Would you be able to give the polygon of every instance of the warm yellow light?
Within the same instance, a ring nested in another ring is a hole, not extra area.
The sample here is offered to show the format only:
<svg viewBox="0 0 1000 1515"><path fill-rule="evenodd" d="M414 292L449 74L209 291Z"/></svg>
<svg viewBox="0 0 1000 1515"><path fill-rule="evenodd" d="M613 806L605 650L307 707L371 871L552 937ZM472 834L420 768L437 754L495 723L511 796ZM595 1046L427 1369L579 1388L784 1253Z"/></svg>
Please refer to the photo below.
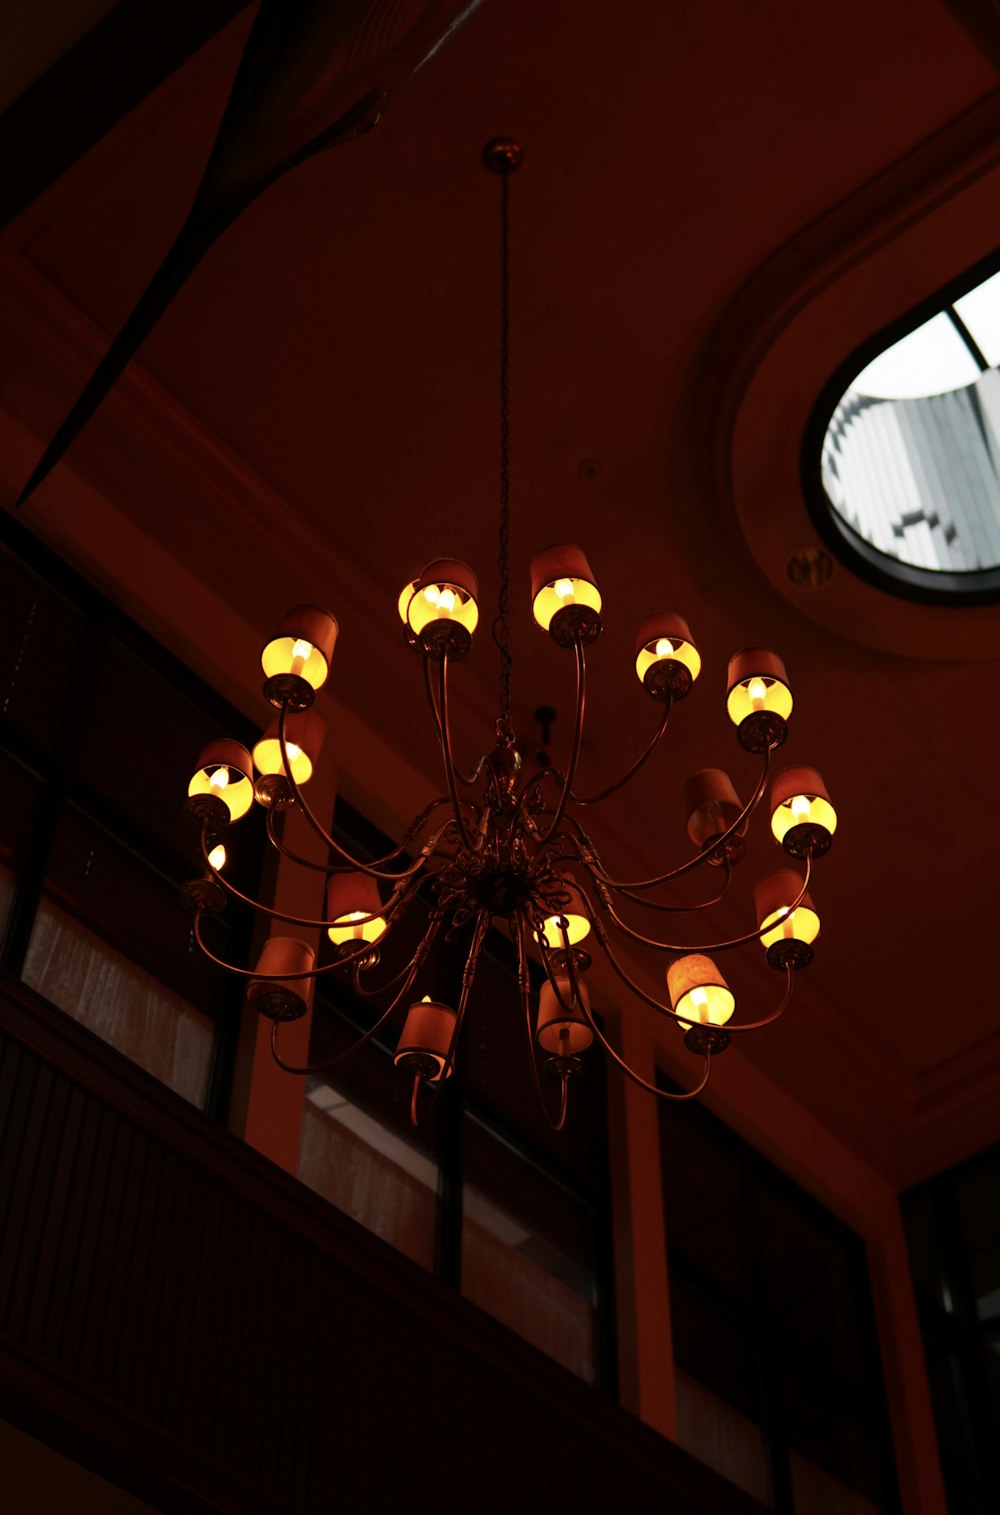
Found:
<svg viewBox="0 0 1000 1515"><path fill-rule="evenodd" d="M211 867L217 871L221 870L225 864L226 860L226 849L221 843L208 852L208 862Z"/></svg>
<svg viewBox="0 0 1000 1515"><path fill-rule="evenodd" d="M571 946L585 939L591 929L590 919L586 916L567 912L563 915L553 914L544 920L544 932L546 943L551 951L564 946L564 932L560 922L565 921L565 936ZM541 940L540 934L535 933L536 940Z"/></svg>
<svg viewBox="0 0 1000 1515"><path fill-rule="evenodd" d="M411 631L416 637L433 621L448 620L458 622L472 635L478 622L478 609L475 599L458 586L441 583L429 584L419 593L412 594L407 603L406 619Z"/></svg>
<svg viewBox="0 0 1000 1515"><path fill-rule="evenodd" d="M805 905L801 905L791 912L786 907L770 914L761 924L762 928L772 927L759 938L765 950L782 939L796 940L810 945L818 937L820 929L819 917L813 909Z"/></svg>
<svg viewBox="0 0 1000 1515"><path fill-rule="evenodd" d="M268 677L291 674L302 678L317 691L326 680L329 670L327 658L315 644L302 638L289 635L275 638L264 649L261 660L264 673Z"/></svg>
<svg viewBox="0 0 1000 1515"><path fill-rule="evenodd" d="M837 815L830 801L821 795L796 794L783 801L774 809L771 820L772 832L778 842L783 842L787 833L795 826L808 823L819 826L832 836L837 827Z"/></svg>
<svg viewBox="0 0 1000 1515"><path fill-rule="evenodd" d="M780 680L755 675L736 684L730 692L727 701L727 710L730 718L738 727L747 716L763 710L772 712L786 720L790 717L793 706L791 690Z"/></svg>
<svg viewBox="0 0 1000 1515"><path fill-rule="evenodd" d="M398 598L397 604L397 608L400 620L405 624L407 623L407 613L410 601L415 593L418 580L413 580L405 585Z"/></svg>
<svg viewBox="0 0 1000 1515"><path fill-rule="evenodd" d="M658 658L669 658L673 656L674 650L673 645L668 638L659 638L655 645L655 656Z"/></svg>
<svg viewBox="0 0 1000 1515"><path fill-rule="evenodd" d="M352 941L362 941L372 944L379 940L387 929L385 919L379 916L367 920L365 911L353 911L337 918L328 929L328 937L336 945Z"/></svg>
<svg viewBox="0 0 1000 1515"><path fill-rule="evenodd" d="M689 670L692 682L698 678L702 664L700 654L692 643L681 638L659 637L640 648L636 658L635 669L640 682L644 682L647 671L658 662L670 660L681 664Z"/></svg>
<svg viewBox="0 0 1000 1515"><path fill-rule="evenodd" d="M315 649L311 643L302 639L296 639L293 643L292 650L291 673L301 676L303 667L311 656Z"/></svg>
<svg viewBox="0 0 1000 1515"><path fill-rule="evenodd" d="M237 820L248 812L253 802L253 787L245 775L225 764L201 767L193 776L188 786L188 796L210 795L221 799L229 809L231 822Z"/></svg>
<svg viewBox="0 0 1000 1515"><path fill-rule="evenodd" d="M735 1000L730 989L717 985L709 985L692 989L680 999L675 1009L684 1022L684 1029L693 1024L722 1026L728 1021L734 1012Z"/></svg>
<svg viewBox="0 0 1000 1515"><path fill-rule="evenodd" d="M541 588L535 597L533 604L534 619L543 630L548 630L554 615L567 606L576 604L588 607L599 614L602 606L601 596L596 586L584 579L563 577Z"/></svg>
<svg viewBox="0 0 1000 1515"><path fill-rule="evenodd" d="M765 708L767 693L763 679L753 678L747 682L747 693L754 712Z"/></svg>
<svg viewBox="0 0 1000 1515"><path fill-rule="evenodd" d="M275 737L262 737L253 748L253 759L258 771L263 775L284 774L288 773L282 758L280 741ZM307 753L293 742L286 742L286 747L291 775L297 785L305 783L312 776L313 766Z"/></svg>

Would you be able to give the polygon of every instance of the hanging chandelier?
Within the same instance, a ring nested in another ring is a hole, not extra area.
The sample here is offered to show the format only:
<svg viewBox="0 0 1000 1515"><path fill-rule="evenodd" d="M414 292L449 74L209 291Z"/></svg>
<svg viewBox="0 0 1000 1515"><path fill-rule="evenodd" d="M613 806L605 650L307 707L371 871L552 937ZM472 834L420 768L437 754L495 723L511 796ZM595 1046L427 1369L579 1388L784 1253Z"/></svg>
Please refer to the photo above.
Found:
<svg viewBox="0 0 1000 1515"><path fill-rule="evenodd" d="M663 1100L695 1098L733 1035L753 1032L777 1020L791 1000L795 972L810 963L820 924L809 891L812 863L829 849L837 818L822 779L813 768L793 767L770 780L772 837L803 871L785 866L757 883L754 927L738 938L686 945L640 931L625 916L701 913L724 898L746 846L747 829L768 788L772 753L785 742L793 700L783 661L770 650L746 648L729 661L726 706L741 748L762 758L758 782L744 805L725 771L704 768L684 785L692 856L650 878L621 880L609 872L579 816L621 790L661 744L675 706L689 695L702 668L687 622L676 614L652 614L637 630L634 672L661 712L653 738L620 779L597 794L580 796L574 788L584 730L587 650L600 635L602 599L584 552L572 545L547 546L531 563L533 621L575 662L576 691L571 752L564 772L545 760L526 768L510 721L509 570L509 177L522 160L518 143L498 138L484 149L484 164L500 178L500 595L492 633L499 652L499 709L494 744L467 774L454 756L449 706L449 671L470 652L479 616L477 577L462 561L433 559L406 583L397 601L404 636L420 660L447 790L410 823L399 846L374 862L353 857L325 828L304 797L325 729L313 703L329 672L339 629L334 616L310 604L292 608L263 649L264 695L278 714L251 751L231 740L214 741L201 753L188 790L187 809L199 827L203 875L184 886L198 944L214 962L248 981L247 1002L271 1021L271 1054L286 1072L303 1074L330 1067L370 1040L405 1007L394 1063L412 1081L411 1118L416 1124L422 1088L438 1093L452 1073L480 954L493 922L505 921L516 951L518 990L532 1080L546 1119L558 1131L565 1123L569 1085L595 1040L634 1083ZM590 940L632 995L678 1025L685 1047L701 1061L700 1076L686 1093L667 1092L639 1076L609 1042L591 1008L586 975L592 964ZM220 837L256 803L266 812L267 837L284 859L326 875L323 918L302 918L251 900L226 880ZM307 1014L317 977L341 974L359 995L393 994L390 1004L353 1046L320 1064L296 1068L281 1058L279 1025ZM711 955L758 943L784 982L779 1005L761 1018L736 1022L734 993ZM223 962L205 943L201 922L232 898L265 914L271 931L253 969ZM418 990L434 943L440 933L469 942L457 1006ZM387 984L375 981L381 950L419 895L429 903L428 923L410 960ZM622 941L668 953L665 1000L654 998L635 982L620 960ZM298 856L283 840L284 816L294 808L328 848L325 865ZM713 871L719 886L711 899L686 907L664 894L681 879L701 869ZM281 932L276 923L326 935L332 948L320 962L310 942ZM540 1063L556 1076L557 1098L551 1111L538 1076ZM540 959L545 981L533 1006L529 963Z"/></svg>

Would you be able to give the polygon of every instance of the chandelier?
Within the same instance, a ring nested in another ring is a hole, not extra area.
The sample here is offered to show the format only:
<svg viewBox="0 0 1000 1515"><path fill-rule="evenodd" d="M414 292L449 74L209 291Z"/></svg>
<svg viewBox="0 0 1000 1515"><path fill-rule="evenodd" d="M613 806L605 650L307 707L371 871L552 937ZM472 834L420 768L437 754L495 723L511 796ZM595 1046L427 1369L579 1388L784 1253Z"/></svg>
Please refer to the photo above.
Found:
<svg viewBox="0 0 1000 1515"><path fill-rule="evenodd" d="M689 944L664 940L631 924L643 909L655 919L704 910L723 899L746 848L747 828L769 787L771 754L785 742L793 699L783 661L763 648L744 649L729 661L726 706L741 748L762 758L759 777L749 801L742 803L725 771L707 768L689 778L684 791L693 855L652 877L622 880L607 869L580 816L620 791L660 746L675 706L688 697L701 671L701 659L686 622L678 614L652 614L636 631L635 674L660 711L654 737L618 781L596 794L580 796L575 787L584 728L587 651L600 635L602 599L587 559L576 545L549 546L531 566L532 614L537 627L573 658L576 680L572 746L564 772L541 754L538 764L524 764L510 719L509 573L509 176L522 160L518 144L499 138L484 149L484 164L500 177L500 595L492 633L500 655L499 712L492 748L466 774L455 761L450 716L450 671L470 651L479 616L477 577L462 561L431 560L402 588L397 607L406 640L420 659L447 790L408 825L399 847L373 862L354 857L325 828L304 795L325 729L313 702L329 673L338 631L336 618L311 604L292 608L263 649L264 695L278 714L251 751L231 740L215 740L199 755L186 806L199 827L204 874L183 886L199 945L214 962L248 981L247 1002L271 1021L271 1054L286 1072L302 1074L329 1067L370 1040L405 1007L394 1062L412 1082L411 1120L418 1121L421 1089L438 1093L451 1075L481 952L493 922L505 921L516 951L518 991L533 1084L546 1119L558 1131L565 1123L569 1085L595 1040L631 1080L660 1099L692 1099L707 1085L713 1059L738 1035L777 1021L791 1000L795 972L809 964L820 925L809 891L812 863L829 849L837 818L821 776L813 768L793 767L770 780L769 806L773 838L802 871L784 866L759 882L754 892L755 926L737 939ZM590 943L633 995L678 1025L685 1047L701 1061L700 1076L686 1093L668 1092L642 1078L610 1043L591 1007L586 976L592 961ZM325 915L311 920L251 900L226 880L221 835L256 803L266 812L267 837L283 858L325 874ZM392 994L391 1003L354 1045L323 1063L296 1068L280 1057L279 1025L307 1014L316 979L330 972L346 977L358 995ZM735 996L711 956L758 943L784 982L778 1006L758 1020L734 1021ZM205 945L201 919L222 910L229 897L265 914L271 931L253 969L225 963ZM469 943L457 1006L418 990L432 946L440 933ZM426 927L410 960L387 984L375 980L382 948L419 894L430 903ZM668 953L665 1000L653 997L635 982L620 959L622 941ZM284 815L298 810L328 851L325 865L302 858L283 840ZM698 869L716 877L715 894L691 907L669 898L670 887ZM282 933L278 923L327 936L324 962L307 940ZM557 1079L554 1112L542 1091L540 1063ZM529 963L540 960L545 980L534 1005Z"/></svg>

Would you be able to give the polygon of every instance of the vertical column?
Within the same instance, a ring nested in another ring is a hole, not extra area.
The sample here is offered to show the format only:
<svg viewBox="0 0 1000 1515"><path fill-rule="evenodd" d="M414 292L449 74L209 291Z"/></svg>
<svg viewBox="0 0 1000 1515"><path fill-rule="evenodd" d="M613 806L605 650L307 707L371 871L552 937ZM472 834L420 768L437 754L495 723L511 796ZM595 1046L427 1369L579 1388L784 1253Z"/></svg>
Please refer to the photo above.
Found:
<svg viewBox="0 0 1000 1515"><path fill-rule="evenodd" d="M272 1022L245 1004L237 1054L229 1128L266 1157L293 1175L298 1173L305 1077L284 1072L272 1059L270 1043ZM274 907L304 917L321 918L324 908L325 875L293 863L271 850L262 885L263 897ZM331 825L336 793L336 771L331 752L323 750L305 792L311 809L325 827ZM312 861L327 863L327 848L295 806L284 817L284 838L291 849ZM301 1019L280 1025L279 1048L283 1060L301 1066L308 1062L312 1012ZM320 952L320 932L274 921L272 933L298 937ZM264 921L255 934L253 952L258 954L270 930Z"/></svg>

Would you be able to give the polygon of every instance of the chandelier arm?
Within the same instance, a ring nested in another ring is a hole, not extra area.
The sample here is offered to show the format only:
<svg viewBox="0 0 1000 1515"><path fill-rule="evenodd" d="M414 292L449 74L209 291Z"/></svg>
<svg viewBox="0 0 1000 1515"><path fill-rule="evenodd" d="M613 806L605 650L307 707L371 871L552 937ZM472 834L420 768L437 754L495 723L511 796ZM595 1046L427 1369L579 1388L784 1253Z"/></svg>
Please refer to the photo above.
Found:
<svg viewBox="0 0 1000 1515"><path fill-rule="evenodd" d="M614 892L622 897L630 900L647 909L668 913L692 913L710 908L720 902L729 891L733 878L733 868L727 857L723 862L724 882L720 891L709 900L687 905L672 905L649 899L641 894L625 888L616 888Z"/></svg>
<svg viewBox="0 0 1000 1515"><path fill-rule="evenodd" d="M453 1070L466 1008L474 977L477 960L488 929L490 915L485 911L480 911L463 975L461 993L446 1066L449 1071ZM437 1079L433 1080L434 1090L431 1102L421 1117L418 1113L418 1100L420 1083L425 1082L419 1074L415 1075L410 1112L411 1126L416 1127L435 1107L446 1082L447 1072L443 1068Z"/></svg>
<svg viewBox="0 0 1000 1515"><path fill-rule="evenodd" d="M572 750L558 805L553 820L540 840L547 841L554 836L560 825L564 816L575 776L582 743L586 698L586 665L584 647L578 639L574 644L577 680L576 685L575 720Z"/></svg>
<svg viewBox="0 0 1000 1515"><path fill-rule="evenodd" d="M518 916L516 920L516 930L518 957L518 982L527 1039L527 1049L533 1085L539 1107L548 1126L555 1133L561 1132L565 1124L568 1107L568 1078L564 1072L561 1076L560 1105L558 1116L553 1120L543 1094L539 1077L532 1032L530 1000L530 984L523 918Z"/></svg>
<svg viewBox="0 0 1000 1515"><path fill-rule="evenodd" d="M771 1024L782 1016L793 997L795 981L795 972L793 967L790 963L785 965L786 979L786 984L783 996L776 1010L767 1016L755 1022L738 1024L726 1023L724 1028L727 1033L736 1033L754 1031Z"/></svg>
<svg viewBox="0 0 1000 1515"><path fill-rule="evenodd" d="M449 716L447 685L448 654L446 649L441 657L439 673L440 715L440 741L442 754L452 807L463 843L469 851L475 851L474 846L468 832L456 786L456 771L453 755Z"/></svg>
<svg viewBox="0 0 1000 1515"><path fill-rule="evenodd" d="M427 927L412 957L411 962L386 982L376 987L370 988L364 987L360 981L360 973L368 967L375 967L363 957L352 963L351 985L353 990L360 996L369 998L379 996L394 988L410 970L419 971L426 962L431 947L443 920L443 914L436 910L430 916Z"/></svg>
<svg viewBox="0 0 1000 1515"><path fill-rule="evenodd" d="M269 841L282 856L302 867L329 875L353 871L353 865L333 866L305 858L284 843L277 831L276 812L269 808L266 818L266 830ZM378 866L405 852L407 844L414 839L435 809L451 803L446 796L435 800L409 826L403 842L391 853L382 858L374 860L372 866ZM434 855L440 842L453 823L450 817L445 826L441 827L421 850L421 858L425 859ZM404 879L407 873L388 875L393 879Z"/></svg>
<svg viewBox="0 0 1000 1515"><path fill-rule="evenodd" d="M316 835L352 868L374 878L392 882L409 877L423 866L423 857L419 857L410 867L394 872L386 872L353 856L341 846L319 821L307 803L293 774L288 760L285 728L288 711L287 704L282 704L278 725L278 737L285 776L297 804Z"/></svg>
<svg viewBox="0 0 1000 1515"><path fill-rule="evenodd" d="M627 1077L645 1091L667 1102L684 1102L695 1098L702 1093L708 1082L711 1070L711 1049L706 1049L703 1055L705 1065L703 1074L697 1085L688 1091L677 1094L660 1089L637 1074L618 1053L604 1035L592 1013L581 997L579 1003L579 1008L584 1018L606 1052L620 1068Z"/></svg>
<svg viewBox="0 0 1000 1515"><path fill-rule="evenodd" d="M676 953L711 953L738 948L760 938L777 924L773 921L739 937L719 942L692 944L661 942L636 931L623 921L606 898L602 902L605 910L618 927L630 938L644 946L658 950ZM791 904L785 908L783 919L792 914L802 901L808 890L811 868L811 858L807 857L805 877L799 894ZM581 895L593 919L593 906L585 892L581 890Z"/></svg>
<svg viewBox="0 0 1000 1515"><path fill-rule="evenodd" d="M406 981L389 1007L367 1031L345 1049L329 1058L313 1064L301 1066L290 1065L283 1060L277 1050L277 1035L280 1022L277 1018L272 1021L270 1040L271 1053L274 1060L284 1072L299 1075L306 1075L332 1067L345 1060L372 1039L391 1017L404 997L408 992L416 975L416 965L412 964Z"/></svg>
<svg viewBox="0 0 1000 1515"><path fill-rule="evenodd" d="M201 848L202 860L208 873L224 890L227 894L252 910L269 918L306 928L327 929L334 923L328 918L303 918L266 905L245 894L234 886L210 861L207 842L208 823L203 821L201 829ZM393 876L398 882L405 883L406 887L394 889L385 907L377 913L359 916L354 923L360 925L379 919L385 919L387 923L403 908L403 900L407 903L419 884L419 880L412 877L412 870L410 874Z"/></svg>
<svg viewBox="0 0 1000 1515"><path fill-rule="evenodd" d="M594 795L586 797L580 797L571 792L570 799L576 804L583 806L595 805L621 790L642 767L656 749L667 730L672 709L672 698L668 698L664 705L662 716L652 737L639 756L624 774L616 782Z"/></svg>
<svg viewBox="0 0 1000 1515"><path fill-rule="evenodd" d="M432 712L436 734L439 742L443 743L443 727L438 702L430 672L430 660L425 653L422 658L426 696ZM453 771L457 780L469 788L476 783L486 760L482 755L478 760L470 776L466 776L453 764Z"/></svg>
<svg viewBox="0 0 1000 1515"><path fill-rule="evenodd" d="M712 839L711 845L683 864L665 874L649 879L627 882L611 878L604 870L589 840L573 817L569 817L571 823L575 824L593 857L592 871L595 877L614 890L653 888L680 878L707 861L710 854L724 847L731 838L744 829L761 801L766 788L770 764L770 750L763 757L762 772L753 795L738 817L726 831Z"/></svg>
<svg viewBox="0 0 1000 1515"><path fill-rule="evenodd" d="M202 910L196 910L193 920L193 931L197 944L207 958L222 969L238 977L266 982L279 982L317 978L351 965L355 960L371 953L371 944L363 944L364 949L321 966L294 972L263 973L253 969L239 968L216 955L206 944L201 932Z"/></svg>

